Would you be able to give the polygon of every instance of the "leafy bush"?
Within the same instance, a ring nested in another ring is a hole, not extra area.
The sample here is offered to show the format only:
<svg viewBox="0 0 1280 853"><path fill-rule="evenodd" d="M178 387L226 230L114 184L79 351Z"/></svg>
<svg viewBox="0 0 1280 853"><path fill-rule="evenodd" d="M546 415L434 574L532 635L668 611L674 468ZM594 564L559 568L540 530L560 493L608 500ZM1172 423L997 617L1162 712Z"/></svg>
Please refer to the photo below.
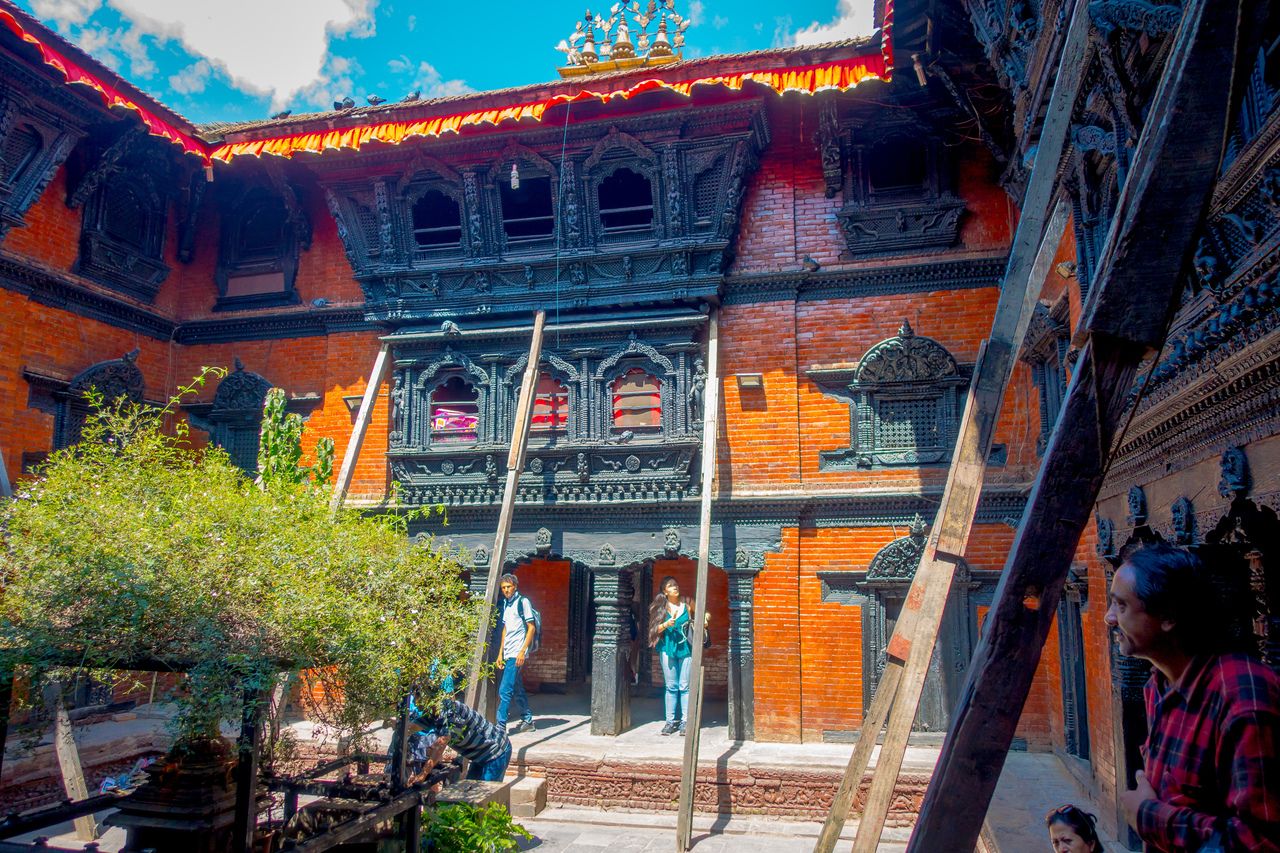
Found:
<svg viewBox="0 0 1280 853"><path fill-rule="evenodd" d="M263 474L255 485L219 449L191 450L184 422L174 416L179 399L201 385L212 371L207 370L162 410L99 401L78 445L52 454L36 480L22 485L15 499L0 504L0 665L26 666L36 680L63 665L119 670L147 660L185 672L177 733L186 740L213 734L222 719L237 719L247 690L270 688L281 669L307 670L323 689L302 693L343 697L340 702L316 702L308 711L344 734L394 714L399 698L426 679L433 659L454 670L465 663L476 626L476 609L465 602L458 561L430 543L407 538L409 515L387 506L383 512L331 511L324 482L332 468L332 446L321 448L315 469L298 468L301 422L283 422L283 396L266 419Z"/></svg>
<svg viewBox="0 0 1280 853"><path fill-rule="evenodd" d="M490 803L481 808L465 804L451 804L424 810L424 831L422 837L422 851L433 853L504 853L518 849L517 837L532 841L533 835L522 826L514 822L507 808L500 803Z"/></svg>

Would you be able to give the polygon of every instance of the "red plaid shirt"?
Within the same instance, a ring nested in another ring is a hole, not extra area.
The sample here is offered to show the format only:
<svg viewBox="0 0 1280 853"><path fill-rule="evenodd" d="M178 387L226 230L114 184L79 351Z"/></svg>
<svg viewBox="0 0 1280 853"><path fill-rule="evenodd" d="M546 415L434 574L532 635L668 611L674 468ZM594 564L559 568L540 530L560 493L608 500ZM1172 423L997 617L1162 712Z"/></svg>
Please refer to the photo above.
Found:
<svg viewBox="0 0 1280 853"><path fill-rule="evenodd" d="M1145 689L1149 734L1144 749L1145 771L1158 799L1144 801L1137 814L1138 833L1151 850L1167 852L1196 850L1216 832L1220 832L1224 849L1231 851L1280 851L1280 676L1255 658L1232 654L1194 658L1178 685L1172 685L1156 670Z"/></svg>

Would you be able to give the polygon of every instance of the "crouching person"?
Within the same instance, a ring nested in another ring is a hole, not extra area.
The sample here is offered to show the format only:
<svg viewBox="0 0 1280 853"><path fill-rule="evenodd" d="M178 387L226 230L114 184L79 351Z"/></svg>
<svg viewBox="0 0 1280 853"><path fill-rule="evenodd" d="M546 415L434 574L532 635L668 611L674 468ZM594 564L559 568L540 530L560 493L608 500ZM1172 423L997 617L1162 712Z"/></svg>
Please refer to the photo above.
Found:
<svg viewBox="0 0 1280 853"><path fill-rule="evenodd" d="M439 756L445 743L471 763L467 778L484 781L502 781L512 753L511 744L504 728L489 722L474 710L456 699L446 697L441 699L437 710L414 710L410 716L410 729L422 732L429 749Z"/></svg>

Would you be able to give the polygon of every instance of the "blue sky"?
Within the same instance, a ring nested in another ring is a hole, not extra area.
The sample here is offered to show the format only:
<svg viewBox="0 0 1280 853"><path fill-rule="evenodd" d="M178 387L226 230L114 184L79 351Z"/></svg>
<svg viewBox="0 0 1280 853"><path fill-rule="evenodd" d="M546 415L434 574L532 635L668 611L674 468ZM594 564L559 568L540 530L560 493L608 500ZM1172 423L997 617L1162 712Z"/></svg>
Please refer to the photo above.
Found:
<svg viewBox="0 0 1280 853"><path fill-rule="evenodd" d="M22 7L141 88L195 122L254 120L287 109L297 113L331 108L333 101L349 95L361 102L371 93L393 101L416 89L424 98L556 80L556 68L565 58L553 48L571 33L584 11L582 0L518 3L501 0L487 4L412 0L17 0ZM784 5L754 0L676 0L676 11L691 20L684 53L690 57L852 37L871 31L871 0L792 0Z"/></svg>

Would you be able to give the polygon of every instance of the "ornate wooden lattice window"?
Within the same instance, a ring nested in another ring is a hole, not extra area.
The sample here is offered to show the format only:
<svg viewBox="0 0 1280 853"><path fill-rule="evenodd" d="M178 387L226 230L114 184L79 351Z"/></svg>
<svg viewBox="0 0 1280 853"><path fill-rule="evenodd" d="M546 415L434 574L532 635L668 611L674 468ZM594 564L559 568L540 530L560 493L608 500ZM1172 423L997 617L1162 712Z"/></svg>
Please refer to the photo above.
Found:
<svg viewBox="0 0 1280 853"><path fill-rule="evenodd" d="M258 468L258 455L264 402L271 383L258 374L245 370L240 361L236 359L235 370L220 382L207 418L209 425L211 442L226 451L234 463L250 476L255 476Z"/></svg>
<svg viewBox="0 0 1280 853"><path fill-rule="evenodd" d="M1067 384L1066 358L1069 341L1069 331L1066 324L1066 303L1062 302L1052 309L1042 303L1037 305L1025 339L1026 343L1020 358L1030 366L1039 397L1040 426L1036 449L1038 456L1043 454L1061 409Z"/></svg>
<svg viewBox="0 0 1280 853"><path fill-rule="evenodd" d="M947 462L957 433L960 406L959 391L967 382L954 358L944 347L927 337L917 336L905 320L896 336L882 341L869 349L852 376L852 382L830 390L851 403L851 447L819 453L819 468L825 470L887 466L939 464ZM809 374L822 384L824 370ZM837 378L847 371L835 371Z"/></svg>
<svg viewBox="0 0 1280 853"><path fill-rule="evenodd" d="M537 385L530 429L532 433L548 437L558 436L567 432L570 408L568 388L552 375L541 373Z"/></svg>
<svg viewBox="0 0 1280 853"><path fill-rule="evenodd" d="M640 368L630 368L610 385L612 400L612 425L615 432L631 431L637 433L660 433L662 426L662 408L661 381Z"/></svg>
<svg viewBox="0 0 1280 853"><path fill-rule="evenodd" d="M286 203L275 190L257 186L229 205L230 211L224 218L219 264L216 272L220 293L217 309L265 307L298 301L294 287L296 277L299 246Z"/></svg>
<svg viewBox="0 0 1280 853"><path fill-rule="evenodd" d="M887 126L878 136L855 135L851 149L853 166L846 189L846 204L838 213L850 253L856 256L950 247L958 236L960 216L965 206L963 201L950 192L950 179L943 150L938 142L920 128Z"/></svg>
<svg viewBox="0 0 1280 853"><path fill-rule="evenodd" d="M479 436L479 391L459 375L448 378L432 390L429 400L429 441L432 445L476 443Z"/></svg>
<svg viewBox="0 0 1280 853"><path fill-rule="evenodd" d="M599 182L597 190L602 237L607 237L647 233L654 228L654 203L651 183L648 177L627 167L619 167Z"/></svg>
<svg viewBox="0 0 1280 853"><path fill-rule="evenodd" d="M28 170L38 157L44 145L43 139L33 126L27 124L14 129L4 141L3 148L0 152L0 179L10 185L19 184L24 178Z"/></svg>
<svg viewBox="0 0 1280 853"><path fill-rule="evenodd" d="M91 410L87 395L91 390L102 398L104 403L121 400L141 404L144 400L144 378L136 363L140 351L136 349L119 358L95 364L74 377L65 390L53 393L55 404L53 449L60 449L78 443Z"/></svg>
<svg viewBox="0 0 1280 853"><path fill-rule="evenodd" d="M78 271L118 290L148 301L153 298L169 271L162 258L165 215L164 202L147 177L132 170L119 172L104 181L85 208Z"/></svg>
<svg viewBox="0 0 1280 853"><path fill-rule="evenodd" d="M908 535L889 542L875 555L865 569L826 571L818 572L822 601L857 606L861 609L864 702L870 702L887 664L887 648L924 551L927 539L927 526L918 514L908 527ZM977 606L988 603L999 574L992 572L973 572L965 562L960 560L926 679L913 729L919 731L945 731L965 677L972 649L977 639Z"/></svg>
<svg viewBox="0 0 1280 853"><path fill-rule="evenodd" d="M455 250L461 249L462 237L462 223L460 206L456 200L438 189L431 189L424 193L411 207L412 231L415 248L422 251Z"/></svg>

